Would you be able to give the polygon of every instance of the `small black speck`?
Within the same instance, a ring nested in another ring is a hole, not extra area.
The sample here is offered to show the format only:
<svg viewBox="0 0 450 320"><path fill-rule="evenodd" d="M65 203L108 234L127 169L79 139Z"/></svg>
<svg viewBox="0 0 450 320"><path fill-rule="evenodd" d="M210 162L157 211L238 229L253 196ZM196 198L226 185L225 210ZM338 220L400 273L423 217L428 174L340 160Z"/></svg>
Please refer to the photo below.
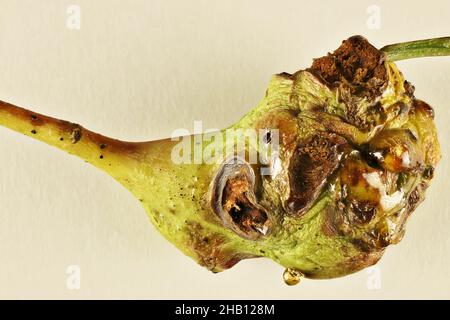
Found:
<svg viewBox="0 0 450 320"><path fill-rule="evenodd" d="M101 145L100 143L100 149L105 149L107 145L102 143Z"/></svg>
<svg viewBox="0 0 450 320"><path fill-rule="evenodd" d="M264 138L264 142L266 143L270 143L272 139L272 135L270 131L269 131L265 134Z"/></svg>
<svg viewBox="0 0 450 320"><path fill-rule="evenodd" d="M110 166L112 166L111 162L109 165Z"/></svg>
<svg viewBox="0 0 450 320"><path fill-rule="evenodd" d="M143 199L139 199L140 202L143 202Z"/></svg>
<svg viewBox="0 0 450 320"><path fill-rule="evenodd" d="M38 119L36 115L31 115L31 119L33 120L37 120Z"/></svg>
<svg viewBox="0 0 450 320"><path fill-rule="evenodd" d="M35 130L31 130L32 135L33 134L37 134L37 131Z"/></svg>
<svg viewBox="0 0 450 320"><path fill-rule="evenodd" d="M60 141L63 141L65 139L62 137L61 136Z"/></svg>
<svg viewBox="0 0 450 320"><path fill-rule="evenodd" d="M100 155L100 159L103 159L105 157L102 155Z"/></svg>

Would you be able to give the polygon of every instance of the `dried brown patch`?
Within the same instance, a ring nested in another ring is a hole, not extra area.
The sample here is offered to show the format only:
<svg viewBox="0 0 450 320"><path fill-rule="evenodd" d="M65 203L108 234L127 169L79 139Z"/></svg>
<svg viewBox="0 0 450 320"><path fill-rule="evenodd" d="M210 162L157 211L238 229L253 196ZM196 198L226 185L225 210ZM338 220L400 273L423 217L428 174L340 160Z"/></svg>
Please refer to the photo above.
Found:
<svg viewBox="0 0 450 320"><path fill-rule="evenodd" d="M385 60L385 55L373 46L364 38L360 36L354 36L342 42L344 43L335 51L322 58L315 59L309 71L318 76L330 87L335 88L344 84L348 86L352 95L371 98L381 95L388 81L388 76L386 68L384 64Z"/></svg>
<svg viewBox="0 0 450 320"><path fill-rule="evenodd" d="M234 224L238 227L240 231L249 236L255 235L259 235L265 226L267 227L268 221L267 213L259 206L255 204L252 196L253 192L252 189L253 187L245 176L237 176L228 180L223 191L222 205L223 209L231 218Z"/></svg>
<svg viewBox="0 0 450 320"><path fill-rule="evenodd" d="M328 133L321 133L316 135L307 141L299 144L293 154L289 169L290 189L290 194L289 198L286 202L286 206L291 213L298 215L303 214L315 200L330 176L336 169L339 163L341 154L341 148L347 143L345 139L337 135Z"/></svg>
<svg viewBox="0 0 450 320"><path fill-rule="evenodd" d="M357 223L365 224L366 223L370 222L376 213L377 211L377 205L379 204L371 201L357 201L353 200L350 204L350 209L354 216Z"/></svg>
<svg viewBox="0 0 450 320"><path fill-rule="evenodd" d="M187 233L189 236L190 245L197 255L197 262L201 265L214 272L219 272L231 268L240 261L244 259L255 258L256 256L244 253L240 253L222 248L226 244L226 240L223 235L215 233L207 233L202 225L198 222L188 221L186 227L190 229Z"/></svg>
<svg viewBox="0 0 450 320"><path fill-rule="evenodd" d="M340 263L339 267L346 271L346 274L356 272L373 265L377 263L383 255L384 251L380 250L381 251L368 252L364 252L360 254L355 257L350 258L341 263Z"/></svg>

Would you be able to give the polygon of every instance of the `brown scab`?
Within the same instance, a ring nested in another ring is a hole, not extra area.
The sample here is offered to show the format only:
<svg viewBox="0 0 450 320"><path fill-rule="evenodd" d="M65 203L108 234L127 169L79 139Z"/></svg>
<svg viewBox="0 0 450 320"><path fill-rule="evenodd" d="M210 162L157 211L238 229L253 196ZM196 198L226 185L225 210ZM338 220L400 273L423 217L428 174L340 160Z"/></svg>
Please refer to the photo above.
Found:
<svg viewBox="0 0 450 320"><path fill-rule="evenodd" d="M388 77L387 71L384 63L385 59L385 55L374 47L362 36L354 36L342 42L339 48L329 55L314 60L312 67L308 70L323 80L329 87L336 88L342 85L347 86L351 93L358 96L363 96L372 99L381 95L387 83Z"/></svg>
<svg viewBox="0 0 450 320"><path fill-rule="evenodd" d="M73 144L75 144L79 141L81 140L82 136L82 128L78 125L74 125L74 127L71 132L71 139Z"/></svg>
<svg viewBox="0 0 450 320"><path fill-rule="evenodd" d="M365 253L369 253L373 251L373 247L367 242L360 238L353 238L355 239L351 239L351 243L354 245L357 250L362 252Z"/></svg>
<svg viewBox="0 0 450 320"><path fill-rule="evenodd" d="M334 134L329 134L321 133L298 145L291 159L289 172L290 188L290 194L286 204L287 209L293 214L300 215L305 212L315 200L326 183L329 176L335 171L339 164L342 151L341 148L346 144L346 140Z"/></svg>
<svg viewBox="0 0 450 320"><path fill-rule="evenodd" d="M251 187L244 176L237 176L227 181L223 194L222 203L224 211L227 213L237 228L245 235L250 236L261 233L257 228L263 228L268 225L268 217L266 212L249 198L250 189Z"/></svg>
<svg viewBox="0 0 450 320"><path fill-rule="evenodd" d="M189 230L187 234L189 235L188 244L190 248L196 252L198 261L199 264L204 266L210 270L215 270L218 266L223 264L222 261L225 258L221 250L221 247L224 241L221 235L217 234L210 234L209 236L211 240L210 243L206 243L202 240L205 238L204 227L200 224L196 222L190 221L185 221L185 227Z"/></svg>
<svg viewBox="0 0 450 320"><path fill-rule="evenodd" d="M370 222L376 213L377 207L377 203L375 203L371 201L352 201L350 205L351 211L356 219L356 221L362 224L364 224Z"/></svg>
<svg viewBox="0 0 450 320"><path fill-rule="evenodd" d="M347 258L344 262L338 263L340 264L336 267L340 270L346 270L342 275L344 275L364 269L377 263L382 256L385 251L380 251L368 252L363 252L357 255L358 256L354 256Z"/></svg>
<svg viewBox="0 0 450 320"><path fill-rule="evenodd" d="M244 160L237 157L233 157L224 162L213 181L213 189L211 195L211 205L213 210L220 220L223 225L242 237L248 239L255 240L267 235L271 231L272 223L265 208L258 203L255 193L255 178L253 168Z"/></svg>

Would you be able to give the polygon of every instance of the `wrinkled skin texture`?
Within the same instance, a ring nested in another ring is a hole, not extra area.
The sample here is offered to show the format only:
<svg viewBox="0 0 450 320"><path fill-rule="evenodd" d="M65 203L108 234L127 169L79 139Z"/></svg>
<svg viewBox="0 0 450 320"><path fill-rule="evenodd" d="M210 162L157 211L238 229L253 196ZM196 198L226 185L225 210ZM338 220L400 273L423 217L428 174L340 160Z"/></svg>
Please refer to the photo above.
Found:
<svg viewBox="0 0 450 320"><path fill-rule="evenodd" d="M284 266L298 270L310 278L333 278L356 272L377 262L388 245L398 243L404 234L406 221L422 200L440 157L433 110L428 104L415 98L413 86L405 81L394 63L387 61L384 54L372 46L363 37L351 37L333 53L315 60L310 68L291 74L283 73L273 77L264 98L254 109L231 128L236 129L279 129L279 151L270 161L269 166L279 166L275 175L260 175L258 166L249 165L245 158L231 163L234 154L225 154L225 158L216 164L174 164L171 160L171 152L178 142L167 140L138 143L122 142L93 133L77 125L47 117L0 102L0 124L75 154L108 173L133 193L142 203L151 221L164 236L187 255L210 270L217 272L230 268L242 259L257 257L267 257ZM257 152L265 152L258 145ZM191 136L193 142L200 137Z"/></svg>

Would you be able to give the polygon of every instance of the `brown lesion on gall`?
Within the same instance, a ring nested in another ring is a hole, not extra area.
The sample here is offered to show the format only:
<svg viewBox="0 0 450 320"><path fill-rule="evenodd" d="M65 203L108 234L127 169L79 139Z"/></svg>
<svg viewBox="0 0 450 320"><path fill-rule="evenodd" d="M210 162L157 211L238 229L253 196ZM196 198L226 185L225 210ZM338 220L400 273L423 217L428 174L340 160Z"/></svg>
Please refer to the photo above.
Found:
<svg viewBox="0 0 450 320"><path fill-rule="evenodd" d="M186 221L186 227L190 231L185 233L190 237L187 240L190 247L196 254L198 263L213 272L219 272L230 268L242 260L257 257L253 255L243 253L239 253L232 250L226 249L226 240L221 234L215 233L211 233L205 234L205 231L203 227L200 223L192 221Z"/></svg>
<svg viewBox="0 0 450 320"><path fill-rule="evenodd" d="M367 174L378 172L380 171L371 167L359 158L355 158L349 157L344 163L340 171L339 176L340 189L339 202L343 205L346 221L345 221L349 226L354 225L364 225L372 221L379 209L380 197L380 193L378 189L370 185L365 176Z"/></svg>
<svg viewBox="0 0 450 320"><path fill-rule="evenodd" d="M376 250L378 251L366 252L361 252L354 254L346 254L346 258L342 261L331 266L326 266L318 267L317 269L303 272L307 278L314 279L330 279L329 274L332 274L334 278L347 275L353 273L357 272L363 269L373 265L379 261L383 254L385 250ZM342 252L348 251L348 249L345 245L338 249Z"/></svg>
<svg viewBox="0 0 450 320"><path fill-rule="evenodd" d="M378 251L368 252L363 252L355 257L351 257L347 259L340 263L337 267L340 270L344 270L345 273L343 275L356 272L376 264L382 256L384 252L382 249Z"/></svg>
<svg viewBox="0 0 450 320"><path fill-rule="evenodd" d="M362 224L365 224L371 221L375 214L376 214L377 210L378 203L368 200L370 201L360 201L352 200L350 203L349 208L350 210L353 214L355 222Z"/></svg>
<svg viewBox="0 0 450 320"><path fill-rule="evenodd" d="M317 134L298 144L296 149L293 154L289 166L289 180L290 192L285 204L288 211L292 214L301 215L307 211L316 199L328 181L327 181L332 174L338 167L344 149L347 144L345 139L335 134L322 132Z"/></svg>
<svg viewBox="0 0 450 320"><path fill-rule="evenodd" d="M223 210L227 213L238 230L247 237L258 238L261 234L263 235L267 234L270 224L267 214L261 206L257 205L253 194L252 187L244 175L239 176L239 175L228 180L223 191L222 204Z"/></svg>
<svg viewBox="0 0 450 320"><path fill-rule="evenodd" d="M314 60L313 65L307 70L322 79L330 88L336 88L340 86L346 86L352 95L373 99L383 93L388 81L388 75L385 64L385 55L373 46L362 36L354 36L342 42L339 48L326 56Z"/></svg>
<svg viewBox="0 0 450 320"><path fill-rule="evenodd" d="M352 242L357 249L361 251L366 253L370 253L376 251L382 250L388 246L392 243L393 235L389 232L386 219L381 219L378 223L372 226L358 237L353 238Z"/></svg>
<svg viewBox="0 0 450 320"><path fill-rule="evenodd" d="M207 205L210 206L213 212L220 220L221 224L243 238L253 240L258 240L270 233L273 225L267 210L257 201L256 193L254 169L244 160L238 157L231 157L226 160L219 169L211 185L210 200L207 201Z"/></svg>
<svg viewBox="0 0 450 320"><path fill-rule="evenodd" d="M338 187L335 197L335 209L327 214L322 229L328 231L330 236L337 235L347 238L357 251L364 253L371 253L381 251L388 246L399 242L404 235L404 226L410 214L422 200L427 183L423 182L410 191L404 190L405 194L401 194L402 200L398 200L397 206L385 208L385 202L381 202L381 188L388 196L400 190L399 185L399 180L404 180L417 173L400 173L390 172L381 168L377 169L370 166L358 154L351 155L347 158L339 172L336 183ZM379 178L379 186L375 186L369 183L367 174L376 174Z"/></svg>
<svg viewBox="0 0 450 320"><path fill-rule="evenodd" d="M358 103L352 101L347 102L346 117L346 121L350 123L358 128L364 132L372 130L377 126L386 123L388 119L388 114L380 102L373 104L368 106L365 112L361 113L361 109ZM400 110L400 103L398 107Z"/></svg>
<svg viewBox="0 0 450 320"><path fill-rule="evenodd" d="M211 235L208 237L208 241L205 241L205 237L203 228L201 224L191 221L186 222L186 227L190 230L185 234L189 234L189 238L188 240L191 248L197 255L197 262L201 265L205 267L210 270L216 270L220 262L221 246L223 245L224 241L223 237L219 235Z"/></svg>
<svg viewBox="0 0 450 320"><path fill-rule="evenodd" d="M83 129L80 125L76 124L71 124L70 133L71 142L74 144L81 140L82 136L82 133Z"/></svg>

